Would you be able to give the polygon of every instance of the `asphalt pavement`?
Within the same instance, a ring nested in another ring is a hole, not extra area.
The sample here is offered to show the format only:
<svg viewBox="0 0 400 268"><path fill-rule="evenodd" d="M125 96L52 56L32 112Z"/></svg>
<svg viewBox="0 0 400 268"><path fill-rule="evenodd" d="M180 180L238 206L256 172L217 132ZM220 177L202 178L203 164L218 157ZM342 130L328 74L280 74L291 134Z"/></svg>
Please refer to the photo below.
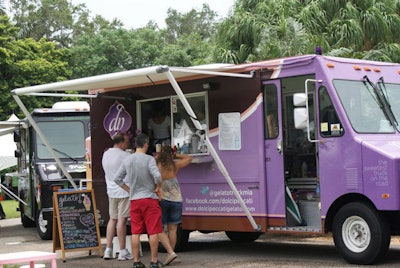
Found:
<svg viewBox="0 0 400 268"><path fill-rule="evenodd" d="M19 218L15 218L13 219L6 219L0 220L0 254L5 253L21 252L22 255L24 251L40 251L53 252L53 240L42 240L37 233L35 227L31 228L25 228L23 227ZM90 251L86 250L81 250L70 252L65 252L65 263L62 259L62 250L55 250L58 256L57 261L57 267L61 268L65 267L94 267L98 268L107 267L132 267L132 261L118 261L117 259L107 260L103 260L100 255L98 250L94 250ZM150 262L149 251L146 235L142 235L141 239L144 253L142 260L147 266ZM39 261L34 268L45 267L50 267L50 262ZM106 242L105 237L101 237L101 243L104 251ZM160 253L159 257L162 262L166 257L166 253Z"/></svg>
<svg viewBox="0 0 400 268"><path fill-rule="evenodd" d="M349 267L353 268L366 266L349 265L339 256L335 248L331 237L306 237L302 238L289 236L283 237L276 235L262 235L255 243L232 243L223 232L204 234L193 231L190 235L190 248L183 252L177 252L183 261L167 267L193 267L197 268L212 267L224 268L269 267L273 268L286 267L296 268L321 267L328 268L335 267ZM44 241L40 238L35 228L23 228L19 218L0 220L0 254L13 252L36 251L53 252L53 240ZM63 263L61 250L56 250L58 258L57 263L58 268L103 267L132 267L132 261L104 260L100 257L98 250L65 252L66 261ZM393 237L388 255L383 261L376 266L368 267L400 267L400 237ZM141 235L143 254L142 261L148 268L150 261L150 251L146 235ZM35 268L44 267L50 267L50 262L38 262ZM161 250L158 258L163 261L167 254ZM101 237L101 243L104 250L105 247L105 238Z"/></svg>

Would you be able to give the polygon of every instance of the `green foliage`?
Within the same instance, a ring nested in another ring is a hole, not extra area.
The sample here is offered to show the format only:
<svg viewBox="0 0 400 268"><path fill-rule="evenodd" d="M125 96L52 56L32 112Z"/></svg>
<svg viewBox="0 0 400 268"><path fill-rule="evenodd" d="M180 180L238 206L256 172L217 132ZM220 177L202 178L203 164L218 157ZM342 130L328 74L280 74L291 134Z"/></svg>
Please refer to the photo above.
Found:
<svg viewBox="0 0 400 268"><path fill-rule="evenodd" d="M346 55L350 57L363 57L376 60L395 61L399 58L397 49L389 49L383 44L398 44L400 28L400 1L377 0L357 1L335 0L323 0L319 1L309 0L273 0L269 1L237 0L233 13L222 22L218 30L216 54L213 55L217 61L236 63L312 53L315 46L322 46L325 54L336 55Z"/></svg>
<svg viewBox="0 0 400 268"><path fill-rule="evenodd" d="M13 113L17 114L21 119L25 116L19 110L9 91L16 88L64 80L68 79L71 74L67 61L68 58L67 49L57 49L55 43L46 41L42 39L37 42L32 39L16 39L16 29L10 23L8 17L4 16L0 16L0 41L1 45L0 54L0 94L3 96L0 100L0 120L6 120ZM38 98L30 97L26 99L25 104L29 110L39 107L49 107L55 99L47 98Z"/></svg>
<svg viewBox="0 0 400 268"><path fill-rule="evenodd" d="M108 28L100 30L95 34L85 34L75 39L70 49L70 64L73 70L73 77L75 78L134 69L155 65L188 66L208 63L212 62L213 35L216 25L215 19L217 14L209 9L209 5L204 5L200 11L192 10L187 13L183 14L171 9L168 12L167 25L167 29L163 30L158 29L154 23L149 22L147 26L142 28L129 30Z"/></svg>
<svg viewBox="0 0 400 268"><path fill-rule="evenodd" d="M95 75L145 67L153 64L159 55L163 45L163 41L159 34L152 29L148 28L142 28L137 30L113 29L107 29L101 30L97 35L84 35L78 38L70 50L71 59L70 63L73 68L73 77L81 77Z"/></svg>
<svg viewBox="0 0 400 268"><path fill-rule="evenodd" d="M73 40L81 35L88 34L93 34L104 28L112 28L116 29L122 27L122 22L116 19L110 22L98 15L91 19L90 13L85 4L74 5L67 0L10 0L10 6L13 11L13 20L19 29L19 39L32 38L37 41L44 38L48 41L55 41L59 47L70 47Z"/></svg>
<svg viewBox="0 0 400 268"><path fill-rule="evenodd" d="M202 39L198 33L193 33L189 34L185 34L180 37L175 44L169 44L163 47L159 57L155 60L155 64L163 65L176 66L189 66L205 64L212 62L212 46L209 42Z"/></svg>
<svg viewBox="0 0 400 268"><path fill-rule="evenodd" d="M202 40L208 40L212 37L216 30L216 26L215 22L217 15L217 13L211 10L208 4L203 4L202 9L198 11L198 10L193 9L188 12L184 14L180 13L173 9L168 9L168 16L165 21L167 26L166 33L167 31L167 43L173 43L178 40L181 36L188 35L192 33L198 34Z"/></svg>
<svg viewBox="0 0 400 268"><path fill-rule="evenodd" d="M12 24L7 16L1 15L5 13L0 0L0 92L2 96L0 103L0 120L5 120L13 111L19 116L23 116L11 96L10 91L15 88L101 74L133 69L154 65L189 66L216 62L239 63L313 53L316 46L322 46L324 54L384 61L400 62L400 0L372 0L358 1L336 0L271 0L267 1L251 0L237 0L229 16L221 21L216 20L217 14L205 3L200 10L193 9L186 13L181 13L170 8L166 21L167 29L161 29L151 20L144 28L126 30L117 18L110 22L98 15L92 16L84 4L74 5L67 0L10 0L10 6L13 11ZM56 99L46 98L22 97L29 110L37 107L50 106Z"/></svg>

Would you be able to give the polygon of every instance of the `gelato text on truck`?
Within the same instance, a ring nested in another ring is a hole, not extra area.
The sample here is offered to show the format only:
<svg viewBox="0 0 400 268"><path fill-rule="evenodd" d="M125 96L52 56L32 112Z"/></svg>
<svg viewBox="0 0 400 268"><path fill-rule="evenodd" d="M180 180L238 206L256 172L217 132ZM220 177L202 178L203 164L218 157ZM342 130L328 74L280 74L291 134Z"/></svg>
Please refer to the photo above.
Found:
<svg viewBox="0 0 400 268"><path fill-rule="evenodd" d="M158 66L12 90L14 98L22 106L19 95L43 92L76 90L87 91L91 101L91 150L93 187L96 193L100 217L106 220L107 210L104 176L101 166L101 159L104 149L111 146L110 135L119 129L147 132L147 123L151 117L154 102L162 102L170 118L170 130L169 145L178 147L193 156L193 163L178 174L183 196L183 215L177 247L186 247L190 231L197 230L202 232L223 231L233 241L254 241L263 233L275 233L323 235L332 232L336 248L349 263L368 264L378 262L388 250L391 236L400 232L400 126L400 64L330 57L319 55L306 55L239 65L211 65L186 68Z"/></svg>

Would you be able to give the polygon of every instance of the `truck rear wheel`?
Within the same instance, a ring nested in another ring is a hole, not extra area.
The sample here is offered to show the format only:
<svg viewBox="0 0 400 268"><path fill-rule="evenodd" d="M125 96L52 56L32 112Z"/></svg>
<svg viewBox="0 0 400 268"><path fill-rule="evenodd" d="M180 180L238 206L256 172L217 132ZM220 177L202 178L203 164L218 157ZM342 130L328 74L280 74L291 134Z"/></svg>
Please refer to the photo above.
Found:
<svg viewBox="0 0 400 268"><path fill-rule="evenodd" d="M240 232L226 231L225 233L230 240L234 242L252 242L256 240L260 237L261 233L259 232Z"/></svg>
<svg viewBox="0 0 400 268"><path fill-rule="evenodd" d="M373 208L364 203L354 202L346 205L339 210L333 221L333 237L335 245L337 249L344 259L350 263L363 265L376 263L378 261L386 254L390 243L390 237L389 226L383 217Z"/></svg>
<svg viewBox="0 0 400 268"><path fill-rule="evenodd" d="M175 249L175 251L179 252L183 251L188 247L188 243L190 234L190 231L184 230L182 228L182 224L179 224L177 230L177 239Z"/></svg>
<svg viewBox="0 0 400 268"><path fill-rule="evenodd" d="M52 217L50 216L46 218L45 217L42 211L43 210L39 210L36 215L36 224L38 233L42 240L48 240L52 239Z"/></svg>

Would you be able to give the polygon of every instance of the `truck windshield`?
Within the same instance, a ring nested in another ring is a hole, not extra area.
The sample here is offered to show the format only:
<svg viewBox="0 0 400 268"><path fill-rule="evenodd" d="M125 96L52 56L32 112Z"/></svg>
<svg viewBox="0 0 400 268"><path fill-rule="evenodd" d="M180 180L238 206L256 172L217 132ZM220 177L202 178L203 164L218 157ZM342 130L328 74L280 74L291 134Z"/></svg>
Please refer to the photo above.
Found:
<svg viewBox="0 0 400 268"><path fill-rule="evenodd" d="M70 159L81 158L85 156L85 142L84 127L83 122L77 121L64 121L60 122L38 122L39 127L59 158L68 158ZM43 142L37 134L36 139L37 157L41 159L53 159L53 158L47 148L45 147Z"/></svg>
<svg viewBox="0 0 400 268"><path fill-rule="evenodd" d="M373 89L362 81L340 80L334 80L333 83L335 87L348 118L354 130L360 133L393 133L394 129L387 117ZM400 114L398 111L396 115Z"/></svg>
<svg viewBox="0 0 400 268"><path fill-rule="evenodd" d="M395 84L385 83L381 78L379 83L377 84L380 89L384 92L393 114L397 122L400 122L400 84ZM398 131L400 131L400 127L398 124L397 127Z"/></svg>

